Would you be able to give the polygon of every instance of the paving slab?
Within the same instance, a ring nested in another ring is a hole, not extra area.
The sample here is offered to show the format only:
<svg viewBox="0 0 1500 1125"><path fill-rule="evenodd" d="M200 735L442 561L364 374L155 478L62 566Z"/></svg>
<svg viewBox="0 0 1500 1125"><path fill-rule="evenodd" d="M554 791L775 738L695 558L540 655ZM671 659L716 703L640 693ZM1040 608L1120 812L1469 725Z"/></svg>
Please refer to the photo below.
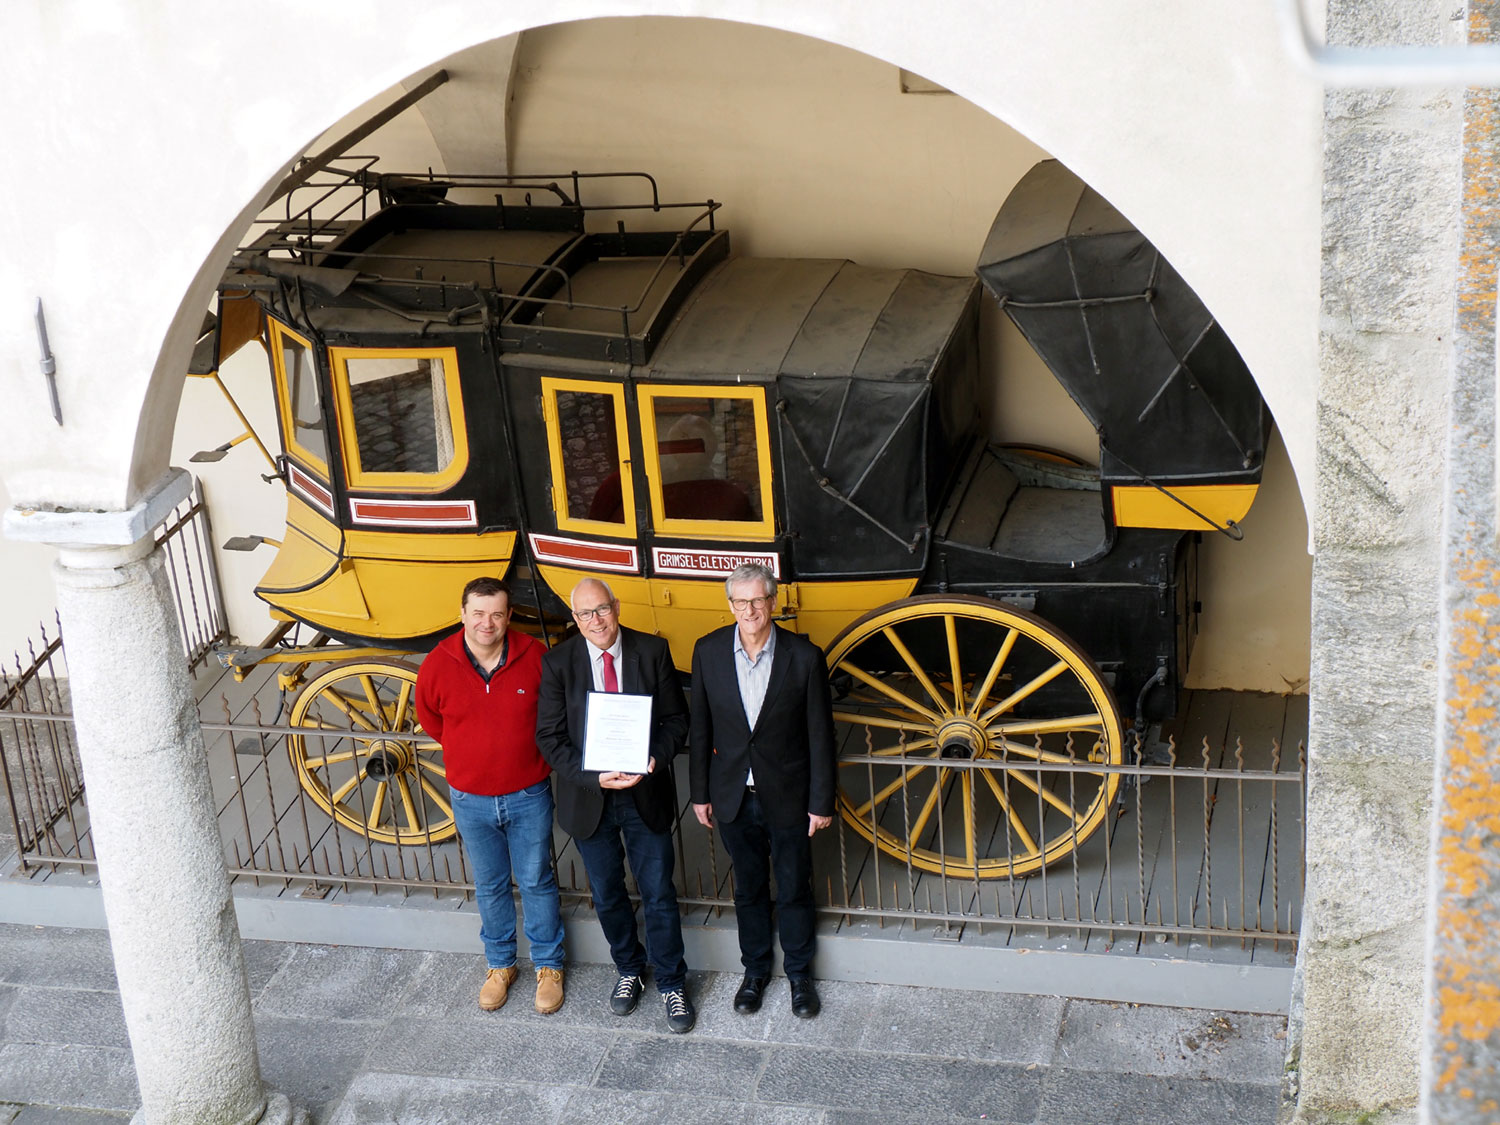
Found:
<svg viewBox="0 0 1500 1125"><path fill-rule="evenodd" d="M33 926L3 925L0 929L0 983L9 983L112 990L117 988L109 939L106 931Z"/></svg>
<svg viewBox="0 0 1500 1125"><path fill-rule="evenodd" d="M416 952L362 947L299 945L261 992L256 1004L256 1012L277 1016L365 1020L386 1018L399 1009L411 982L428 955Z"/></svg>
<svg viewBox="0 0 1500 1125"><path fill-rule="evenodd" d="M957 1117L931 1111L913 1112L909 1113L904 1111L827 1110L823 1118L823 1125L974 1125L975 1116L971 1115ZM1028 1119L1024 1121L1010 1120L987 1113L982 1119L985 1125L1036 1125L1035 1119Z"/></svg>
<svg viewBox="0 0 1500 1125"><path fill-rule="evenodd" d="M490 1022L458 1022L398 1018L388 1022L374 1048L369 1069L393 1073L476 1079L521 1081L541 1085L588 1085L613 1039L592 1029L545 1023L547 1018L530 1011L529 1016Z"/></svg>
<svg viewBox="0 0 1500 1125"><path fill-rule="evenodd" d="M7 1043L0 1047L0 1102L111 1110L132 1110L140 1104L130 1052L126 1049L59 1044Z"/></svg>
<svg viewBox="0 0 1500 1125"><path fill-rule="evenodd" d="M1062 1067L1171 1077L1232 1078L1250 1073L1265 1075L1277 1083L1287 1053L1284 1017L1203 1011L1188 1016L1183 1010L1150 1006L1069 1000L1053 1063Z"/></svg>
<svg viewBox="0 0 1500 1125"><path fill-rule="evenodd" d="M749 1100L770 1050L762 1045L740 1044L682 1036L661 1037L618 1034L601 1064L593 1084L599 1087L642 1092L656 1091L701 1094L739 1101Z"/></svg>
<svg viewBox="0 0 1500 1125"><path fill-rule="evenodd" d="M0 1125L109 1125L129 1121L133 1114L81 1109L38 1106L27 1106L21 1108L14 1118L8 1118L0 1111Z"/></svg>
<svg viewBox="0 0 1500 1125"><path fill-rule="evenodd" d="M291 957L297 945L285 942L247 940L242 942L248 984L252 1000L256 999Z"/></svg>
<svg viewBox="0 0 1500 1125"><path fill-rule="evenodd" d="M796 1107L747 1106L737 1101L681 1094L643 1093L633 1091L588 1089L574 1092L567 1103L563 1119L570 1125L752 1125L822 1125L822 1110Z"/></svg>
<svg viewBox="0 0 1500 1125"><path fill-rule="evenodd" d="M818 1050L800 1047L775 1047L755 1092L756 1100L840 1109L927 1109L955 1116L988 1117L1002 1120L1029 1121L1035 1117L1040 1094L1041 1071L1003 1064L835 1050Z"/></svg>
<svg viewBox="0 0 1500 1125"><path fill-rule="evenodd" d="M320 1121L338 1101L364 1066L385 1025L377 1022L295 1019L262 1015L255 1020L256 1036L263 1079L269 1087L291 1098L294 1103L313 1112Z"/></svg>
<svg viewBox="0 0 1500 1125"><path fill-rule="evenodd" d="M359 1075L337 1109L327 1120L329 1125L452 1125L456 1122L504 1122L508 1125L550 1125L566 1119L561 1114L571 1092L566 1088L511 1084L479 1080L411 1076L376 1072Z"/></svg>
<svg viewBox="0 0 1500 1125"><path fill-rule="evenodd" d="M18 989L4 1020L4 1039L11 1042L74 1044L128 1049L129 1041L119 995L112 991L105 991L42 987Z"/></svg>
<svg viewBox="0 0 1500 1125"><path fill-rule="evenodd" d="M976 993L884 985L874 996L870 1017L858 1045L869 1050L1024 1064L1051 1062L1057 1043L1066 1003L1062 998L1016 994Z"/></svg>
<svg viewBox="0 0 1500 1125"><path fill-rule="evenodd" d="M1247 1122L1274 1122L1278 1106L1278 1092L1276 1086L1232 1081L1071 1070L1050 1067L1043 1080L1043 1097L1037 1120L1052 1125L1139 1125L1142 1121L1161 1125L1242 1125Z"/></svg>

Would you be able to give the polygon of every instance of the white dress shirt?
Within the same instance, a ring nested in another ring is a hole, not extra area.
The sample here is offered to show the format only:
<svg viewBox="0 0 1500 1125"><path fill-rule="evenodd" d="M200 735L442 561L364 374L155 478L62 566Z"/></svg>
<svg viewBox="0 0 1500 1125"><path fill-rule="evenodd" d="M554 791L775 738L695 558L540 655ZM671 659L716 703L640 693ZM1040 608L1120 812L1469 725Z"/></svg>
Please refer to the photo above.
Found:
<svg viewBox="0 0 1500 1125"><path fill-rule="evenodd" d="M621 662L623 633L619 632L613 643L607 650L598 649L591 641L587 641L589 650L593 684L593 690L599 692L605 691L603 671L604 667L603 656L607 651L613 658L614 668L618 690L624 692L623 667Z"/></svg>
<svg viewBox="0 0 1500 1125"><path fill-rule="evenodd" d="M776 632L774 626L770 631L765 644L753 660L745 649L738 628L734 629L733 644L736 672L739 690L748 725L753 730L763 706L768 689L773 662ZM747 786L755 786L753 767L747 775Z"/></svg>

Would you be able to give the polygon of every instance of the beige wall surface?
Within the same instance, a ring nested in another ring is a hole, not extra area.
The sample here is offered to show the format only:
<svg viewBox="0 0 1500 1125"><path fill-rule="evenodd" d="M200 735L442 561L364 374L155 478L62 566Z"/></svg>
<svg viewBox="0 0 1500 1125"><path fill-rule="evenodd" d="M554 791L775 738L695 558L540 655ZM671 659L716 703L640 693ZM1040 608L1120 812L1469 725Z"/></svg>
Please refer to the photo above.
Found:
<svg viewBox="0 0 1500 1125"><path fill-rule="evenodd" d="M655 173L667 198L715 198L726 202L720 217L742 254L850 257L869 264L914 266L948 273L968 273L996 210L1015 181L1046 152L1015 130L958 95L902 93L896 65L820 40L743 23L649 17L561 23L526 32L517 56L508 154L516 171L640 169ZM1305 527L1294 481L1284 458L1271 466L1244 544L1211 545L1204 553L1205 626L1194 683L1277 690L1306 680L1306 595L1274 598L1238 593L1259 584L1260 591L1306 591ZM992 377L991 428L997 437L1055 446L1094 460L1098 446L1087 423L1003 316L985 311L986 362ZM244 446L202 473L214 508L216 539L247 533L278 535L281 517L278 491L255 480L254 451ZM207 385L185 391L171 463L232 436L233 424L207 394ZM233 628L247 641L257 640L268 622L247 591L270 558L264 550L223 560ZM393 130L359 147L384 152L391 167L444 168L419 114L407 114ZM263 369L225 373L264 420L270 407ZM1217 63L1202 55L1176 73L1175 87L1190 86ZM1226 112L1240 112L1248 90L1240 75L1226 88ZM1075 137L1092 162L1105 143L1089 126ZM1148 147L1108 169L1118 179L1152 155ZM1054 132L1061 119L1031 123L1034 136ZM1285 384L1288 370L1278 367L1256 375ZM1190 215L1212 202L1201 196L1180 210ZM1185 42L1201 31L1189 23L1180 30ZM1165 101L1183 102L1182 90L1174 87Z"/></svg>

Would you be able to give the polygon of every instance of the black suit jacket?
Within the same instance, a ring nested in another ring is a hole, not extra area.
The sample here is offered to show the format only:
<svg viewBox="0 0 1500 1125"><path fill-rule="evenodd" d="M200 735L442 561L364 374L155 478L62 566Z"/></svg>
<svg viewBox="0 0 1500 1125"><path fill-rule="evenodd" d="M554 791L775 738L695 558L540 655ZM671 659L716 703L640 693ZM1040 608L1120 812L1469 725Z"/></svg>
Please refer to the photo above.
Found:
<svg viewBox="0 0 1500 1125"><path fill-rule="evenodd" d="M823 652L804 637L775 626L775 647L768 691L753 731L746 720L734 663L734 624L705 635L695 646L692 665L690 748L691 799L695 804L712 803L715 818L734 821L739 812L751 767L765 817L787 827L804 826L808 815L832 816L836 788L835 741L827 667Z"/></svg>
<svg viewBox="0 0 1500 1125"><path fill-rule="evenodd" d="M537 745L554 770L557 821L570 835L587 838L597 830L604 802L598 771L584 770L582 753L588 692L593 691L590 644L582 635L576 635L545 654L538 706ZM655 831L668 832L676 815L676 793L671 766L672 758L681 751L688 724L681 685L666 640L622 627L620 691L653 696L651 756L656 768L633 788L620 791L632 795L641 818Z"/></svg>

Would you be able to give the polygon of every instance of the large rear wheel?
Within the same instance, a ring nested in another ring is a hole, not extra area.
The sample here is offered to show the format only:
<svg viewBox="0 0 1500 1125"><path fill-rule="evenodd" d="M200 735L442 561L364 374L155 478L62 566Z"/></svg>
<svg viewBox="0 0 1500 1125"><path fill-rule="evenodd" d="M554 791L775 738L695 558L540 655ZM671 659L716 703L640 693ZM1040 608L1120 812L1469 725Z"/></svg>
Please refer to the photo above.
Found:
<svg viewBox="0 0 1500 1125"><path fill-rule="evenodd" d="M939 595L905 599L869 613L846 628L830 646L828 664L837 689L834 712L844 735L839 773L841 814L853 830L885 852L925 871L966 878L1010 878L1030 874L1072 853L1104 824L1120 783L1120 774L1088 769L1092 764L1120 764L1124 752L1118 711L1101 674L1077 646L1035 615L983 598Z"/></svg>
<svg viewBox="0 0 1500 1125"><path fill-rule="evenodd" d="M315 736L289 735L288 750L299 782L315 803L341 824L377 842L392 844L424 844L449 839L455 831L441 748L423 736L414 706L417 667L398 660L357 660L334 665L310 681L293 704L290 725L340 733Z"/></svg>

